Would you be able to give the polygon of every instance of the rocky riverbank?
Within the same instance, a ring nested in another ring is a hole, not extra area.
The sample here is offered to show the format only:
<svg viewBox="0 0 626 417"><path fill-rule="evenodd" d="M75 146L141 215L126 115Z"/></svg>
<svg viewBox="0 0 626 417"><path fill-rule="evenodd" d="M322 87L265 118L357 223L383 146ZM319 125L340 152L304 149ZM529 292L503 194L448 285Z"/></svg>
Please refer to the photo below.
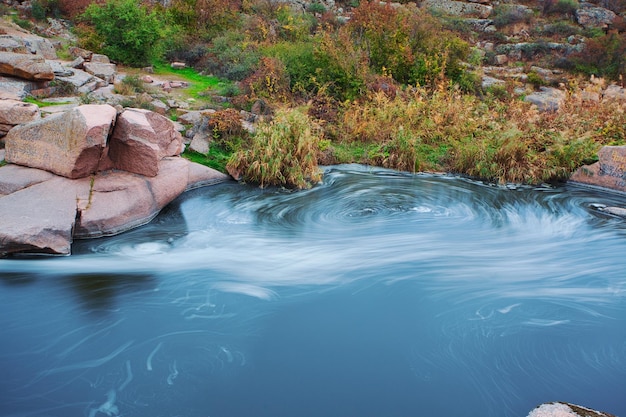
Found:
<svg viewBox="0 0 626 417"><path fill-rule="evenodd" d="M170 120L151 111L128 108L119 113L110 105L82 105L69 111L19 125L9 131L5 139L4 159L9 163L0 169L0 209L4 214L0 218L0 257L15 253L70 254L72 240L80 238L90 238L116 234L144 224L154 218L162 208L186 190L227 180L229 176L179 157L183 148L182 137Z"/></svg>

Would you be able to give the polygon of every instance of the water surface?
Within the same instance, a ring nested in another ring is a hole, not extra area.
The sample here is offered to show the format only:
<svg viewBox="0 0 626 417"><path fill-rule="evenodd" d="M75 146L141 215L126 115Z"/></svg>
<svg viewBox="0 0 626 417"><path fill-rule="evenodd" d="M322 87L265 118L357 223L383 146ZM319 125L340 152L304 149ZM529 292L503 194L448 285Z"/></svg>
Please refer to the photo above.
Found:
<svg viewBox="0 0 626 417"><path fill-rule="evenodd" d="M0 260L0 412L1 416L282 417L383 416L502 417L524 416L542 401L569 401L626 417L626 221L594 210L594 203L626 206L625 198L571 187L495 187L447 176L413 175L355 165L328 167L323 183L308 191L292 192L228 183L188 192L168 207L151 224L116 237L76 242L71 257Z"/></svg>

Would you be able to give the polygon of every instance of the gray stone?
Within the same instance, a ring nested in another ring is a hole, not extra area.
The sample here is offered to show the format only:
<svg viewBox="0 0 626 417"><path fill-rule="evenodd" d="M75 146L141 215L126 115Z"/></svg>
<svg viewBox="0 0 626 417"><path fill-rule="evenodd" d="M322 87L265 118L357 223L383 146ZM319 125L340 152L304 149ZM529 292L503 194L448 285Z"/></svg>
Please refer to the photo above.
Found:
<svg viewBox="0 0 626 417"><path fill-rule="evenodd" d="M626 89L618 85L612 84L607 87L604 91L602 95L604 100L609 100L626 101Z"/></svg>
<svg viewBox="0 0 626 417"><path fill-rule="evenodd" d="M11 76L33 81L49 81L55 78L51 67L45 62L45 58L41 56L33 55L20 54L8 52L0 52L0 74Z"/></svg>
<svg viewBox="0 0 626 417"><path fill-rule="evenodd" d="M69 68L63 65L58 61L52 60L46 60L45 62L50 66L56 78L57 77L67 77L72 76L74 72Z"/></svg>
<svg viewBox="0 0 626 417"><path fill-rule="evenodd" d="M195 152L203 154L208 154L210 146L210 138L206 131L198 131L194 136L192 140L189 145L189 149Z"/></svg>
<svg viewBox="0 0 626 417"><path fill-rule="evenodd" d="M95 53L91 55L90 61L93 63L98 63L109 64L111 63L109 57L105 55L101 54L97 54Z"/></svg>
<svg viewBox="0 0 626 417"><path fill-rule="evenodd" d="M5 140L7 162L46 170L68 178L81 178L92 174L97 171L102 152L107 143L108 136L116 115L116 110L110 105L82 105L68 112L53 115L37 121L17 126L8 133Z"/></svg>
<svg viewBox="0 0 626 417"><path fill-rule="evenodd" d="M93 75L81 70L77 69L73 69L71 74L60 76L58 77L62 80L70 83L78 89L84 86L89 83L93 82L97 79Z"/></svg>
<svg viewBox="0 0 626 417"><path fill-rule="evenodd" d="M200 164L189 162L188 172L189 170L188 178L188 182L185 190L187 191L193 189L218 183L233 179L228 175L220 172Z"/></svg>
<svg viewBox="0 0 626 417"><path fill-rule="evenodd" d="M560 402L551 402L542 404L530 412L527 417L616 417L610 414L585 407L568 403Z"/></svg>
<svg viewBox="0 0 626 417"><path fill-rule="evenodd" d="M482 78L482 88L488 88L499 85L504 85L505 81L492 77L485 75Z"/></svg>
<svg viewBox="0 0 626 417"><path fill-rule="evenodd" d="M0 51L5 52L20 53L24 54L29 53L22 39L9 35L0 35Z"/></svg>
<svg viewBox="0 0 626 417"><path fill-rule="evenodd" d="M81 57L77 57L71 62L66 64L67 67L72 68L78 69L82 68L83 65L85 61L86 60Z"/></svg>
<svg viewBox="0 0 626 417"><path fill-rule="evenodd" d="M83 65L84 70L90 74L105 81L108 85L109 84L113 83L116 73L116 65L112 64L93 62L85 62Z"/></svg>
<svg viewBox="0 0 626 417"><path fill-rule="evenodd" d="M422 2L422 7L438 11L447 14L455 16L472 17L483 19L485 19L489 17L493 9L491 6L475 3L470 3L452 0L426 0Z"/></svg>
<svg viewBox="0 0 626 417"><path fill-rule="evenodd" d="M541 87L539 92L535 92L526 96L525 101L529 102L537 106L539 111L557 111L565 99L565 93L555 88L545 87Z"/></svg>
<svg viewBox="0 0 626 417"><path fill-rule="evenodd" d="M606 29L612 24L616 17L616 15L613 11L599 7L582 7L576 10L576 21L582 26L586 28L597 28Z"/></svg>

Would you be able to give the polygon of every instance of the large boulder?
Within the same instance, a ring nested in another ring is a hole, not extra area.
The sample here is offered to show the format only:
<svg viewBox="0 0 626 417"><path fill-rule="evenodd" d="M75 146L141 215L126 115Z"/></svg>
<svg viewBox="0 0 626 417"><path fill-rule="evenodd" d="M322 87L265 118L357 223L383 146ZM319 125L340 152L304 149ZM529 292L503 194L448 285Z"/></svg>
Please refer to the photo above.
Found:
<svg viewBox="0 0 626 417"><path fill-rule="evenodd" d="M38 55L32 55L7 52L0 52L0 74L21 78L34 81L49 81L54 79L54 73L51 67L45 61L45 57Z"/></svg>
<svg viewBox="0 0 626 417"><path fill-rule="evenodd" d="M108 155L113 163L114 168L147 176L156 176L159 169L159 161L165 157L179 155L183 150L183 142L181 134L176 129L174 123L162 115L146 110L141 109L127 108L118 116L115 129L110 142Z"/></svg>
<svg viewBox="0 0 626 417"><path fill-rule="evenodd" d="M575 171L570 180L571 182L578 183L590 186L605 188L619 191L626 192L626 146L604 146L598 153L599 161L593 164L584 166Z"/></svg>
<svg viewBox="0 0 626 417"><path fill-rule="evenodd" d="M100 159L116 115L116 109L109 105L83 105L65 113L56 114L40 120L26 124L17 126L9 131L5 139L6 155L6 161L17 164L46 170L68 178L79 178L91 175L97 171Z"/></svg>
<svg viewBox="0 0 626 417"><path fill-rule="evenodd" d="M563 402L552 402L542 404L530 412L527 417L615 417L614 415L604 412L595 410L585 407Z"/></svg>
<svg viewBox="0 0 626 417"><path fill-rule="evenodd" d="M0 256L17 253L59 254L66 255L70 253L76 216L76 209L77 199L81 194L88 193L89 187L89 179L73 181L58 177L54 178L29 187L0 198L0 252Z"/></svg>

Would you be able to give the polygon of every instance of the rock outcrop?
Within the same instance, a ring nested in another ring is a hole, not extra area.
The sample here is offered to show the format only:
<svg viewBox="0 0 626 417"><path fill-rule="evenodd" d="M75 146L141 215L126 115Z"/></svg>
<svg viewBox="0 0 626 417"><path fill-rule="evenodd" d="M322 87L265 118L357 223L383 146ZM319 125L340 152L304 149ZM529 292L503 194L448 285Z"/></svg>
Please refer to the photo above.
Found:
<svg viewBox="0 0 626 417"><path fill-rule="evenodd" d="M598 411L585 407L563 402L552 402L542 404L530 412L527 417L615 417L614 415L604 412Z"/></svg>
<svg viewBox="0 0 626 417"><path fill-rule="evenodd" d="M0 248L0 257L15 253L70 254L72 239L114 235L149 222L169 203L186 190L227 180L230 176L190 162L179 156L183 148L181 136L173 122L153 112L139 109L126 109L118 116L114 107L107 105L83 105L63 113L17 126L7 133L6 148L0 154L10 164L0 167Z"/></svg>
<svg viewBox="0 0 626 417"><path fill-rule="evenodd" d="M5 139L6 154L5 158L7 162L30 167L43 169L68 178L81 178L92 174L96 172L111 129L117 113L111 105L84 105L67 112L54 115L31 123L20 125L10 130Z"/></svg>
<svg viewBox="0 0 626 417"><path fill-rule="evenodd" d="M626 193L626 146L604 146L598 153L599 161L593 164L580 167L570 178L570 182L577 183L589 186L609 189Z"/></svg>

